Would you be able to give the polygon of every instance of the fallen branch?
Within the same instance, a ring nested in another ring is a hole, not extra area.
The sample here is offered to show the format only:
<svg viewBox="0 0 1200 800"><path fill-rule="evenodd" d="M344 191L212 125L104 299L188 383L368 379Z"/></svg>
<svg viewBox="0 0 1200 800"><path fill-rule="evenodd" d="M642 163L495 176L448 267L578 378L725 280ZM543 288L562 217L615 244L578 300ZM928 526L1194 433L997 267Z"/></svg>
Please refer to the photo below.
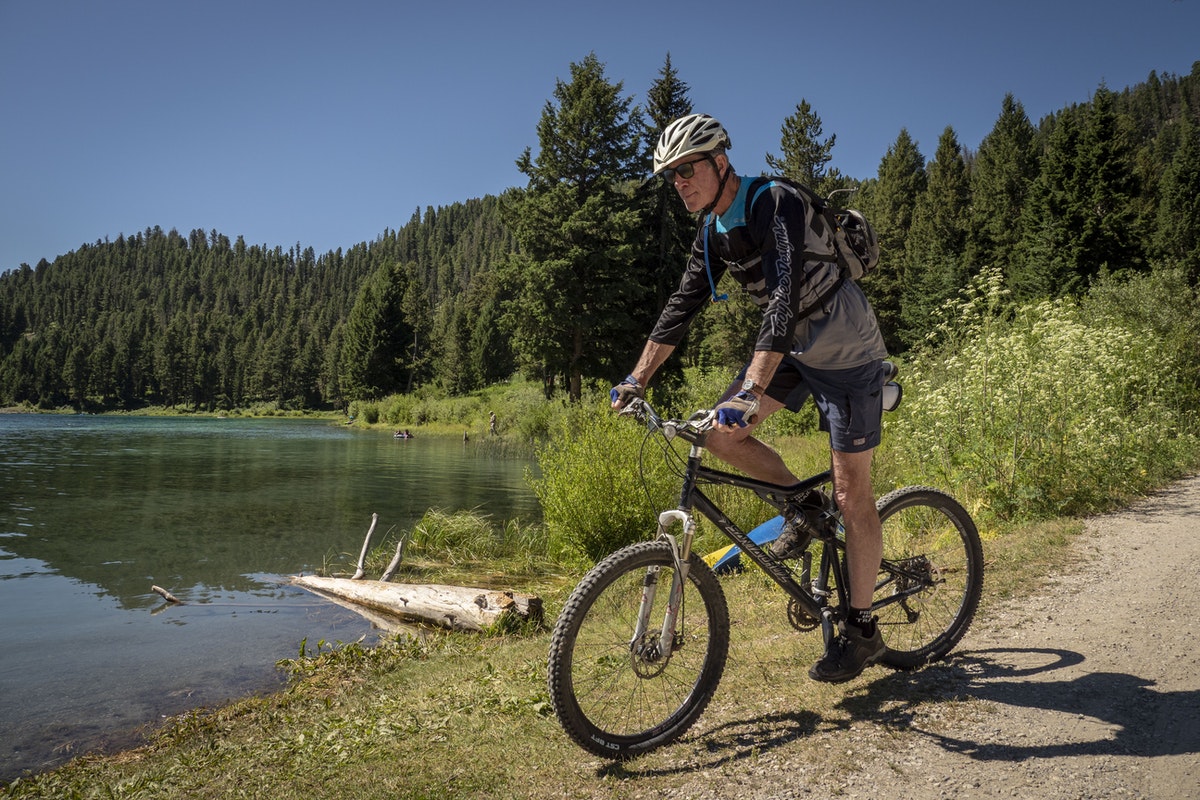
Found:
<svg viewBox="0 0 1200 800"><path fill-rule="evenodd" d="M387 583L394 575L401 561L406 538L401 537L397 544L396 553L386 569L380 580Z"/></svg>
<svg viewBox="0 0 1200 800"><path fill-rule="evenodd" d="M365 574L364 565L369 546L370 541L376 527L378 519L378 513L372 513L372 521L368 531L361 550L356 572L351 580L359 580L363 578Z"/></svg>
<svg viewBox="0 0 1200 800"><path fill-rule="evenodd" d="M182 601L165 589L156 585L152 585L152 591L163 597L167 602L175 604L182 604Z"/></svg>

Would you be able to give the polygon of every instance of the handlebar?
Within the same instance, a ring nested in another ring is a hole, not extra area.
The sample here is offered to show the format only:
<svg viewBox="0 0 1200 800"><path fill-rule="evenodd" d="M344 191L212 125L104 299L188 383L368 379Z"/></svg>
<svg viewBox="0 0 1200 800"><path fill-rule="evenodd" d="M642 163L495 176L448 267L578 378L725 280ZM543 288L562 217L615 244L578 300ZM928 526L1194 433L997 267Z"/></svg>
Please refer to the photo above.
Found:
<svg viewBox="0 0 1200 800"><path fill-rule="evenodd" d="M685 420L677 419L663 419L645 399L636 397L619 410L617 414L631 416L645 424L649 432L661 432L668 441L678 436L689 442L700 440L716 426L716 409L699 409ZM896 364L890 361L883 361L883 410L887 412L894 411L900 404L903 394L901 385L897 381L899 370Z"/></svg>
<svg viewBox="0 0 1200 800"><path fill-rule="evenodd" d="M704 409L698 410L685 420L662 418L644 398L634 398L625 406L619 410L617 414L631 416L645 424L649 432L661 432L666 439L670 440L678 436L689 442L695 442L703 437L716 426L716 409Z"/></svg>

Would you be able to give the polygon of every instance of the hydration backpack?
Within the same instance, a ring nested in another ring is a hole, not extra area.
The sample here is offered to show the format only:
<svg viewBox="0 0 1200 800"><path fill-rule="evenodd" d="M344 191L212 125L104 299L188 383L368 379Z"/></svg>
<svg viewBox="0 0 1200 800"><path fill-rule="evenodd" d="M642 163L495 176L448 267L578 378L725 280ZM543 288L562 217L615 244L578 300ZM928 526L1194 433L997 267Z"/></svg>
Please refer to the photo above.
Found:
<svg viewBox="0 0 1200 800"><path fill-rule="evenodd" d="M844 274L852 280L858 280L875 269L879 261L880 253L877 235L865 216L857 209L845 209L834 206L828 198L823 198L806 186L787 178L775 177L767 180L747 199L746 216L748 220L754 201L771 186L782 186L809 203L814 209L813 226L819 235L825 232L817 226L822 224L830 233L835 253L833 257L806 251L803 257L814 260L827 260L836 259Z"/></svg>

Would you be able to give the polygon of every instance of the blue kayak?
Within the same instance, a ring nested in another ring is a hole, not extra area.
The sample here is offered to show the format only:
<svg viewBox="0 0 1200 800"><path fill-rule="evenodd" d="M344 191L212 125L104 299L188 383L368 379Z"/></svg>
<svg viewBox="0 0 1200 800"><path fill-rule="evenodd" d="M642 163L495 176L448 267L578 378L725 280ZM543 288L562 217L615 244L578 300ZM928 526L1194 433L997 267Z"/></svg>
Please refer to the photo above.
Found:
<svg viewBox="0 0 1200 800"><path fill-rule="evenodd" d="M732 544L704 556L705 562L718 574L732 572L740 568L741 564L740 559L741 549L737 546ZM770 542L779 536L784 522L783 516L778 516L763 523L750 531L748 535L751 541L761 546Z"/></svg>

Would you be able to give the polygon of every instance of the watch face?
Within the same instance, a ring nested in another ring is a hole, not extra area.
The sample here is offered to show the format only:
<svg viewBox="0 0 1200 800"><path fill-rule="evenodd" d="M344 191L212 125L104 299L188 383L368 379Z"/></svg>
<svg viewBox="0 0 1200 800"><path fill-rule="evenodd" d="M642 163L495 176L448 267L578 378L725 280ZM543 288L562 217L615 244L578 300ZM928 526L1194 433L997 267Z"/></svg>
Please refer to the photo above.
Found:
<svg viewBox="0 0 1200 800"><path fill-rule="evenodd" d="M745 379L741 387L743 391L753 391L755 387L754 381L750 379Z"/></svg>

